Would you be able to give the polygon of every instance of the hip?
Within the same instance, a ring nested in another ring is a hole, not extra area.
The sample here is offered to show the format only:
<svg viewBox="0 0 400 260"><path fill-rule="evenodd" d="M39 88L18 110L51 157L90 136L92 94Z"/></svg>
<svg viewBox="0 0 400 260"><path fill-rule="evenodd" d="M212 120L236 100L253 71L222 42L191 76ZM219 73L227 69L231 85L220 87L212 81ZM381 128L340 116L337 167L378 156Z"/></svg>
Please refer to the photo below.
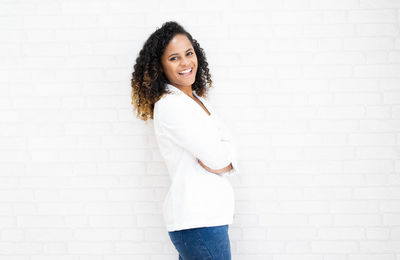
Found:
<svg viewBox="0 0 400 260"><path fill-rule="evenodd" d="M168 232L171 241L181 257L184 259L203 259L226 260L230 260L231 258L230 240L228 230L230 225L218 225L220 226L203 227L186 229Z"/></svg>

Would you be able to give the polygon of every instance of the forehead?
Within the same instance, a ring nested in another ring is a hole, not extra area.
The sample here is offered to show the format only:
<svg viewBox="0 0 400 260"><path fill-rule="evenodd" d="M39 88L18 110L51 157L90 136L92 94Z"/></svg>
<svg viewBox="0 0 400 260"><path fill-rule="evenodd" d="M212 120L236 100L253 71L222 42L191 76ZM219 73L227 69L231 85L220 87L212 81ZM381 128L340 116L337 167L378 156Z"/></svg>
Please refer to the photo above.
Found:
<svg viewBox="0 0 400 260"><path fill-rule="evenodd" d="M192 45L186 35L180 34L176 34L171 40L166 47L165 51L167 55L170 52L185 52L187 49L192 47Z"/></svg>

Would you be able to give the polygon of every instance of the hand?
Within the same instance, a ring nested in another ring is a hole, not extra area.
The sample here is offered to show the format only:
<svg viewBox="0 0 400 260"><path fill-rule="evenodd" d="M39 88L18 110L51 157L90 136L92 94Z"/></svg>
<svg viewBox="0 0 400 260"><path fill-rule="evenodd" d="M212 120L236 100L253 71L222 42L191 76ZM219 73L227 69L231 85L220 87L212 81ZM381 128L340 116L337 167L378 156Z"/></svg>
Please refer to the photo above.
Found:
<svg viewBox="0 0 400 260"><path fill-rule="evenodd" d="M224 173L229 171L233 168L232 165L233 164L230 164L227 166L221 169L212 169L205 165L201 160L197 159L197 160L201 166L207 170L208 171L212 173L219 174Z"/></svg>

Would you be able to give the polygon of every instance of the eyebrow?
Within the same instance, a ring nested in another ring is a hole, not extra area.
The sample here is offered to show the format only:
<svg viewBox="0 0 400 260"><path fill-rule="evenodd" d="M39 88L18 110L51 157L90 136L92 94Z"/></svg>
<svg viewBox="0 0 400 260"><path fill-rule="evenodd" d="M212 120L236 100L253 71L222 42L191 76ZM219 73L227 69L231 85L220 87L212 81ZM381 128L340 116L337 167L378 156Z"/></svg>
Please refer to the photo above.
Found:
<svg viewBox="0 0 400 260"><path fill-rule="evenodd" d="M178 55L178 53L172 53L174 54L170 54L168 57L168 58L173 55ZM186 52L190 50L192 50L194 49L190 48L185 51Z"/></svg>

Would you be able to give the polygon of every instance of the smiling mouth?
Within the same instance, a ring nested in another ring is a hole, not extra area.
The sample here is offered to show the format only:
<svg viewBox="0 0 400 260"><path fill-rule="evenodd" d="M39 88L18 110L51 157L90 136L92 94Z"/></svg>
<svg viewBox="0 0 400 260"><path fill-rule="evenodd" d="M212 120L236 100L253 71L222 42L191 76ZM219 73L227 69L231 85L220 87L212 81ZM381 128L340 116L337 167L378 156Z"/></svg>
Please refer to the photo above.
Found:
<svg viewBox="0 0 400 260"><path fill-rule="evenodd" d="M191 74L193 70L193 68L190 68L181 72L178 72L178 74L183 76L187 76Z"/></svg>

